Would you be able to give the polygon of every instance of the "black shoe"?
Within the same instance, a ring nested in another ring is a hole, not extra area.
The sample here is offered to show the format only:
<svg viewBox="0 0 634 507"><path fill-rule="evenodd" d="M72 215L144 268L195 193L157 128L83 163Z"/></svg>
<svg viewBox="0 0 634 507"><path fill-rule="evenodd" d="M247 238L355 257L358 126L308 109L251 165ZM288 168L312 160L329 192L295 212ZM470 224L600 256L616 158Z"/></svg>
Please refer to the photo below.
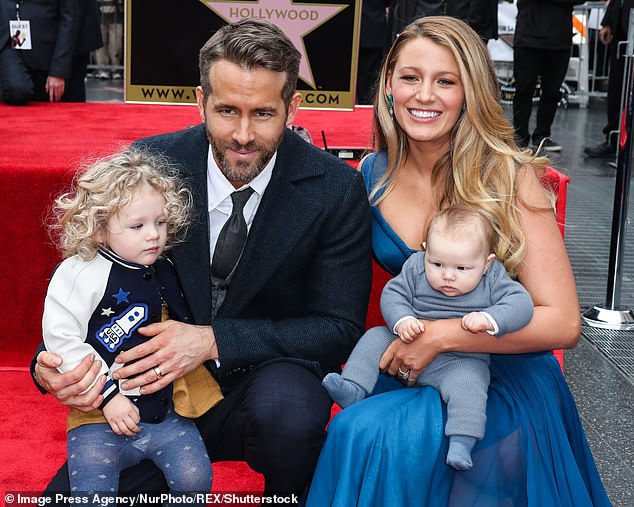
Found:
<svg viewBox="0 0 634 507"><path fill-rule="evenodd" d="M616 153L616 147L605 141L593 147L586 147L583 152L589 157L594 157L598 158L611 157Z"/></svg>
<svg viewBox="0 0 634 507"><path fill-rule="evenodd" d="M541 146L541 150L548 152L557 152L561 151L562 147L557 143L552 140L552 139L547 137L539 140L533 140L533 145L536 150Z"/></svg>

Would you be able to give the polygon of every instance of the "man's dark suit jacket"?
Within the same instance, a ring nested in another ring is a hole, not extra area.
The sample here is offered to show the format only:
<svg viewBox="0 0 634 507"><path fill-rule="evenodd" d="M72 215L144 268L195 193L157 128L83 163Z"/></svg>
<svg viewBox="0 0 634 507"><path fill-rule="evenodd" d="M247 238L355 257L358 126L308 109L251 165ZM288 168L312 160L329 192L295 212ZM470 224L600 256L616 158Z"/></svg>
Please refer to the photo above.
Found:
<svg viewBox="0 0 634 507"><path fill-rule="evenodd" d="M614 38L617 38L619 34L626 38L628 30L629 22L630 9L634 8L634 0L622 0L622 5L620 0L611 0L606 9L601 25L604 26L609 26L612 30Z"/></svg>
<svg viewBox="0 0 634 507"><path fill-rule="evenodd" d="M331 371L338 371L363 331L371 283L371 259L370 214L366 191L360 174L342 161L309 144L286 128L270 181L251 226L245 249L228 288L225 299L215 318L211 316L211 287L207 184L207 161L209 145L203 124L183 131L144 139L136 143L168 156L179 168L194 195L194 222L189 230L187 240L173 249L172 256L196 325L213 325L220 358L220 369L211 361L208 365L223 389L228 389L246 372L268 362L290 361L304 365L320 377Z"/></svg>
<svg viewBox="0 0 634 507"><path fill-rule="evenodd" d="M20 2L20 20L30 20L33 49L19 51L26 67L31 70L46 71L50 75L68 80L70 76L74 49L78 31L78 0L29 0ZM7 44L9 37L9 20L16 20L16 0L0 0L0 48Z"/></svg>

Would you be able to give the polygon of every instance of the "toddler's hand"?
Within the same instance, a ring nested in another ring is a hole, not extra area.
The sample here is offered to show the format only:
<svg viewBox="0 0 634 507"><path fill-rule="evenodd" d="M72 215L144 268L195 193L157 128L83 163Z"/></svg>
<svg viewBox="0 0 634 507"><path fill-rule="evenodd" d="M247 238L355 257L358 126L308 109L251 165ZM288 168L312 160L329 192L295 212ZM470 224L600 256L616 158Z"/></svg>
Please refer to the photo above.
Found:
<svg viewBox="0 0 634 507"><path fill-rule="evenodd" d="M493 331L494 327L487 317L483 313L477 312L472 312L462 317L462 327L472 333L476 333L488 331Z"/></svg>
<svg viewBox="0 0 634 507"><path fill-rule="evenodd" d="M411 343L420 333L424 332L424 326L423 322L415 318L410 318L400 323L397 327L396 331L400 339L405 343Z"/></svg>
<svg viewBox="0 0 634 507"><path fill-rule="evenodd" d="M108 402L103 409L103 413L112 430L119 435L125 435L132 436L141 431L138 425L140 418L140 414L138 408L125 396L119 393Z"/></svg>

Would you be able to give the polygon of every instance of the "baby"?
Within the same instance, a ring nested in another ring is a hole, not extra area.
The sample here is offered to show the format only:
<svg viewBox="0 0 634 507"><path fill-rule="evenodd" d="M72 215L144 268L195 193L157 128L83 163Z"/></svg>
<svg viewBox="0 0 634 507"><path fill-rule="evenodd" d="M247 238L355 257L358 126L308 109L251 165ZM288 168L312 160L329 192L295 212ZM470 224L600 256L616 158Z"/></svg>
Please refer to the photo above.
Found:
<svg viewBox="0 0 634 507"><path fill-rule="evenodd" d="M395 335L408 344L424 332L424 320L462 318L462 327L473 333L487 332L498 337L524 327L532 319L533 307L531 297L521 284L511 279L492 251L494 228L484 216L464 205L443 209L430 223L424 252L414 253L404 264L401 273L387 283L381 297L381 310L388 327L378 327L368 330L356 345L341 375L332 372L324 378L323 384L334 401L344 408L363 399L373 392L379 373L379 360ZM447 404L447 419L445 434L450 438L446 463L459 471L472 468L471 452L477 440L483 438L485 429L487 392L490 379L488 354L451 352L438 355L417 378L416 385L436 387ZM399 378L406 383L410 372L399 368Z"/></svg>

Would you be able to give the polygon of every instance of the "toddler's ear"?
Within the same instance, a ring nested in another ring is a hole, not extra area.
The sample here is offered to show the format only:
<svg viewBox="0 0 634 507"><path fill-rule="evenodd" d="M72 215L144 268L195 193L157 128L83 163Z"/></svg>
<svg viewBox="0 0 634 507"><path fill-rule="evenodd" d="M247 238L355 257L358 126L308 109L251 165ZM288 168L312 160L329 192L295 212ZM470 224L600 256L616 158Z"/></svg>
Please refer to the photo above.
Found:
<svg viewBox="0 0 634 507"><path fill-rule="evenodd" d="M492 254L489 254L485 263L485 271L489 269L493 262L496 258L496 256L494 253L490 253Z"/></svg>

